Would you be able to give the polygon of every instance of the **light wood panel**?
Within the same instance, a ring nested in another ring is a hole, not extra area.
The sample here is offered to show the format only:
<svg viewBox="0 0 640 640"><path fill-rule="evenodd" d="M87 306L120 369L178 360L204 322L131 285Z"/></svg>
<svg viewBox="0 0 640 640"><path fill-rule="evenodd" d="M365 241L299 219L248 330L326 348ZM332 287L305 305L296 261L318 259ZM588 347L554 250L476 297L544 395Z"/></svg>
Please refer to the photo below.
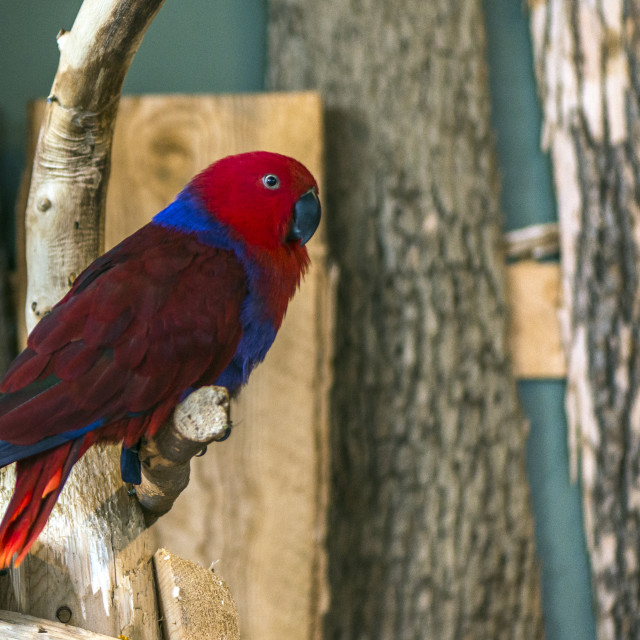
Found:
<svg viewBox="0 0 640 640"><path fill-rule="evenodd" d="M563 378L566 374L566 359L562 344L558 314L560 290L560 270L558 264L523 261L508 266L507 271L510 310L511 314L509 337L515 375L519 378Z"/></svg>
<svg viewBox="0 0 640 640"><path fill-rule="evenodd" d="M159 549L154 556L154 562L164 635L164 640L239 640L238 619L238 610L227 586L222 579L211 570L179 557L164 549Z"/></svg>
<svg viewBox="0 0 640 640"><path fill-rule="evenodd" d="M235 431L227 442L212 445L206 455L193 463L191 483L170 512L155 525L158 545L208 567L213 561L229 585L239 607L242 636L246 639L302 639L316 634L324 596L324 521L327 485L327 399L330 347L331 289L325 268L323 234L321 230L309 245L313 266L290 308L278 338L264 364L259 367L232 410ZM322 117L320 98L313 93L236 96L152 96L122 99L114 137L112 172L107 203L106 240L107 248L139 227L171 200L191 176L221 156L260 148L293 156L305 164L319 181L322 194Z"/></svg>

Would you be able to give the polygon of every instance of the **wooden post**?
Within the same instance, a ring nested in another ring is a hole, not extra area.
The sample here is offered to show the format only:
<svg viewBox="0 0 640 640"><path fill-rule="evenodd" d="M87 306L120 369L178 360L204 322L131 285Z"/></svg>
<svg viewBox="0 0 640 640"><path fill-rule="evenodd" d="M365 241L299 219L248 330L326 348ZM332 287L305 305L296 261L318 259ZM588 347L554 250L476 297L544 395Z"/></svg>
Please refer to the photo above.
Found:
<svg viewBox="0 0 640 640"><path fill-rule="evenodd" d="M130 62L147 27L162 4L162 0L84 0L71 31L59 33L60 62L45 112L44 123L37 145L26 212L26 256L28 269L26 319L28 329L66 292L78 273L100 253L103 241L105 203L112 135L122 84ZM0 580L6 606L53 620L62 606L69 613L65 622L113 636L132 636L140 640L157 640L160 636L149 545L141 510L121 484L117 447L97 447L88 452L74 469L43 533L22 565ZM6 505L13 487L12 472L2 474L1 502Z"/></svg>
<svg viewBox="0 0 640 640"><path fill-rule="evenodd" d="M532 35L536 72L543 111L543 147L551 152L560 229L561 249L562 329L568 364L567 406L572 472L582 483L585 532L590 556L598 638L604 640L640 638L640 358L640 207L638 203L640 151L640 86L637 79L640 62L640 13L637 2L568 0L542 0L530 3Z"/></svg>

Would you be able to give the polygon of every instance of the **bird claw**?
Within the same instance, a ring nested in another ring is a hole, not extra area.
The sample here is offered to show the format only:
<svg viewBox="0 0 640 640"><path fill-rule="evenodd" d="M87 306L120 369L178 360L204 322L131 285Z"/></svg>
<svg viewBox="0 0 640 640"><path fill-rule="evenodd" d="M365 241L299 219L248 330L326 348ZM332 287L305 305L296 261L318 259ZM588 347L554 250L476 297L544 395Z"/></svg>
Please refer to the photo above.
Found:
<svg viewBox="0 0 640 640"><path fill-rule="evenodd" d="M228 439L231 434L232 429L232 425L230 423L225 430L224 434L219 438L216 439L216 442L222 442Z"/></svg>

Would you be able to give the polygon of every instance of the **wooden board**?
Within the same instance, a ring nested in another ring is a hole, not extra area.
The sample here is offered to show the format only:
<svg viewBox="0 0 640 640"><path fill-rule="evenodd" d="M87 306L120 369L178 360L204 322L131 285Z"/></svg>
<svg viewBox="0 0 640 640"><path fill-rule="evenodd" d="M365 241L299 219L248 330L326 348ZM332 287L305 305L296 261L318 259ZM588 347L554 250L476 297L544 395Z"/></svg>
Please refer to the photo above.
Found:
<svg viewBox="0 0 640 640"><path fill-rule="evenodd" d="M290 309L275 344L232 410L234 432L229 440L215 445L192 465L192 481L171 512L155 525L158 545L208 567L213 561L224 576L238 604L243 639L307 639L317 632L326 591L324 573L324 520L327 490L327 408L332 296L325 265L322 230L309 245L313 266ZM314 93L237 96L154 96L122 99L115 132L105 231L107 248L148 221L152 215L168 204L191 176L220 156L256 149L275 151L296 157L312 171L323 188L321 99Z"/></svg>
<svg viewBox="0 0 640 640"><path fill-rule="evenodd" d="M237 607L227 586L220 576L213 571L177 556L164 549L159 549L154 556L154 565L165 640L236 640L240 638L238 627L238 614Z"/></svg>
<svg viewBox="0 0 640 640"><path fill-rule="evenodd" d="M524 261L507 266L508 293L511 314L509 339L515 374L519 378L563 378L566 374L566 360L561 339L558 311L560 296L560 270L558 264Z"/></svg>
<svg viewBox="0 0 640 640"><path fill-rule="evenodd" d="M0 637L4 640L38 640L42 639L51 640L113 640L112 636L106 636L102 634L92 632L73 626L13 612L2 610L0 614Z"/></svg>

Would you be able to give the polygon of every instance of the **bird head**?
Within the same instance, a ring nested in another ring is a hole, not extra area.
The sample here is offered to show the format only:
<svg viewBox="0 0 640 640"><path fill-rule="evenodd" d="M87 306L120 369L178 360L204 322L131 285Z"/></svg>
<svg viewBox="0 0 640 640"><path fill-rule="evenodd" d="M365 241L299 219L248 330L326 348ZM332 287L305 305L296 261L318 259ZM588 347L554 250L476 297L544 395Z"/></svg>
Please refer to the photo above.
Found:
<svg viewBox="0 0 640 640"><path fill-rule="evenodd" d="M300 247L310 239L320 222L321 211L316 180L304 166L293 158L271 152L258 151L221 158L192 179L191 185L211 215L240 237L248 246L259 249L274 250L284 246Z"/></svg>

